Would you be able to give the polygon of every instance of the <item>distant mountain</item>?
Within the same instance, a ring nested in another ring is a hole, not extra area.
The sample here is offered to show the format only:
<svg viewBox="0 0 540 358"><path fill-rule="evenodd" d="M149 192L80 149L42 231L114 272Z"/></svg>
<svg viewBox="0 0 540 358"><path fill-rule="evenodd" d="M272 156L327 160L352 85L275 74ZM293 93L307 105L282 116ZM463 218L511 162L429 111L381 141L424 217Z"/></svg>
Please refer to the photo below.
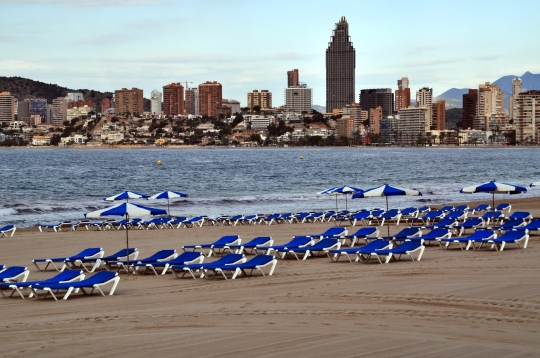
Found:
<svg viewBox="0 0 540 358"><path fill-rule="evenodd" d="M83 93L85 99L87 99L99 105L104 98L112 98L112 92L103 92L86 89L70 89L54 84L49 84L34 80L20 77L8 77L0 76L0 92L5 91L10 92L13 96L19 100L22 100L30 98L45 98L49 104L55 99L59 97L64 97L72 90ZM144 111L150 111L150 99L144 99Z"/></svg>
<svg viewBox="0 0 540 358"><path fill-rule="evenodd" d="M312 109L313 109L320 113L326 113L326 107L324 106L316 105L312 105Z"/></svg>
<svg viewBox="0 0 540 358"><path fill-rule="evenodd" d="M452 129L456 128L456 126L457 122L461 121L463 116L463 109L461 108L452 108L446 110L446 128L448 129Z"/></svg>
<svg viewBox="0 0 540 358"><path fill-rule="evenodd" d="M454 108L462 108L462 95L469 92L467 88L453 88L449 90L448 90L440 95L435 99L436 101L441 100L445 100L447 109Z"/></svg>
<svg viewBox="0 0 540 358"><path fill-rule="evenodd" d="M508 97L510 97L512 93L512 79L519 77L522 79L522 90L524 91L536 89L536 90L540 90L540 74L533 74L527 71L522 76L510 75L501 77L492 83L500 87L505 94L505 108L508 109ZM468 92L468 89L462 88L463 89L452 88L434 99L437 100L445 100L447 103L447 108L462 108L462 95Z"/></svg>

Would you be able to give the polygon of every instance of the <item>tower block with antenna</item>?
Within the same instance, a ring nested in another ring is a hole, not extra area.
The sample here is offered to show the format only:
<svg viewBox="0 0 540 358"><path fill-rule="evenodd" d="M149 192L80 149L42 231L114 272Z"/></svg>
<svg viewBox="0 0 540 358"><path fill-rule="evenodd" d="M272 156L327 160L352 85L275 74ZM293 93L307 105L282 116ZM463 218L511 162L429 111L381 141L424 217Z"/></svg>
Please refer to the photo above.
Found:
<svg viewBox="0 0 540 358"><path fill-rule="evenodd" d="M188 84L190 84L194 82L185 81L181 83L185 83L186 86L184 90L185 92L185 94L188 88ZM187 109L185 105L184 108L184 114L187 114Z"/></svg>

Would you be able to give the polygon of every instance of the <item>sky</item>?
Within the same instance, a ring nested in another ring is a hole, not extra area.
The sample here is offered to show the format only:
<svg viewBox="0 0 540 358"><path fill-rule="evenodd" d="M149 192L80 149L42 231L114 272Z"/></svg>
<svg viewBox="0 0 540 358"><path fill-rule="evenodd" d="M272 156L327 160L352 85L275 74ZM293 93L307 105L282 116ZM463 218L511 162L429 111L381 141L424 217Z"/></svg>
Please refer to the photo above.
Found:
<svg viewBox="0 0 540 358"><path fill-rule="evenodd" d="M436 96L451 88L476 88L481 82L494 81L504 75L521 75L525 72L540 73L540 40L537 16L540 12L540 1L530 0L499 1L495 0L407 1L251 0L0 0L0 76L19 76L76 89L83 88L105 91L135 87L142 88L147 99L154 88L160 90L168 83L189 81L189 87L208 81L219 81L223 86L223 98L238 99L245 107L248 91L266 89L273 93L273 106L283 105L287 70L299 69L300 80L313 89L313 104L325 106L325 51L336 23L344 15L349 23L349 34L356 50L356 96L363 88L397 88L397 79L407 75L413 92L424 86L432 87Z"/></svg>

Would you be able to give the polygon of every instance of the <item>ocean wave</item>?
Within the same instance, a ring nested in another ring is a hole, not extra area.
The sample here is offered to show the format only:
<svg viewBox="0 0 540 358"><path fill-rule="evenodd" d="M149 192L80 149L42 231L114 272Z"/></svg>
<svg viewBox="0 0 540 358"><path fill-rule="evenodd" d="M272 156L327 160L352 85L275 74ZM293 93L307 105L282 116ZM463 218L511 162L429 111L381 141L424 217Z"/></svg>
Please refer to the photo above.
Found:
<svg viewBox="0 0 540 358"><path fill-rule="evenodd" d="M0 216L7 216L16 214L16 210L15 210L11 208L2 208L4 209L0 209Z"/></svg>

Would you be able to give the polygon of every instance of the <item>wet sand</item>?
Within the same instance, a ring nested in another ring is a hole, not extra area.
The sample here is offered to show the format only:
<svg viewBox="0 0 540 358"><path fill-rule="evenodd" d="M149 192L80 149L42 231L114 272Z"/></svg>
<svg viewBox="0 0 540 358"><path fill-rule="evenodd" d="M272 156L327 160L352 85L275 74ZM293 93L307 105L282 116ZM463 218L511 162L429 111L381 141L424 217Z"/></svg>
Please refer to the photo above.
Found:
<svg viewBox="0 0 540 358"><path fill-rule="evenodd" d="M480 251L442 250L437 246L428 246L421 262L411 262L408 258L382 266L374 259L367 263L331 262L327 257L311 258L306 261L280 260L273 276L241 278L236 280L177 279L172 275L158 276L122 275L115 295L105 297L74 294L66 301L56 302L51 298L44 300L0 299L2 356L70 357L75 356L125 356L270 357L310 356L431 357L527 357L540 355L540 235L533 232L526 251L509 246L502 252L485 249ZM125 231L40 232L29 229L17 231L13 238L1 238L0 264L25 265L31 270L29 281L54 276L54 271L38 272L30 261L34 258L74 254L87 247L102 246L109 255L125 246ZM181 245L213 241L223 235L239 234L244 242L256 236L271 235L277 244L286 242L294 235L315 234L335 225L332 223L242 226L224 226L166 230L130 230L130 244L141 252L140 257L145 257L160 249L174 248L181 252ZM540 217L540 202L539 198L517 199L499 196L497 202L508 201L513 203L512 211L527 210ZM392 233L403 228L391 225ZM358 230L348 227L349 233Z"/></svg>

